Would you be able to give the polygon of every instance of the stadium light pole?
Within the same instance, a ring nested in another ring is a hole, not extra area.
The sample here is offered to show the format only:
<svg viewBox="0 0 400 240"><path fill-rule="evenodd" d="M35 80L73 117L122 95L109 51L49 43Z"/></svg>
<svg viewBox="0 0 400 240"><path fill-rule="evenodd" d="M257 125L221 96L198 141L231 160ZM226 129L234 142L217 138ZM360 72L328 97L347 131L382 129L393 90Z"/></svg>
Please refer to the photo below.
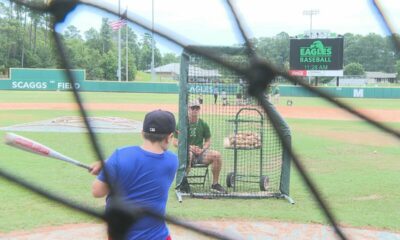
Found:
<svg viewBox="0 0 400 240"><path fill-rule="evenodd" d="M129 29L128 24L127 22L125 27L126 29L126 64L125 62L126 68L125 66L126 74L125 72L126 76L126 81L127 83L129 78L128 73L129 73L128 64L128 35ZM127 20L128 10L128 5L126 5L126 16L125 16Z"/></svg>
<svg viewBox="0 0 400 240"><path fill-rule="evenodd" d="M118 71L117 73L118 81L121 82L121 27L119 27L118 32ZM118 2L118 9L119 19L121 19L120 6L120 0Z"/></svg>
<svg viewBox="0 0 400 240"><path fill-rule="evenodd" d="M308 10L304 10L303 12L303 15L309 15L310 17L310 33L309 35L311 39L312 37L312 19L313 15L315 15L319 14L319 10L317 9L312 9Z"/></svg>
<svg viewBox="0 0 400 240"><path fill-rule="evenodd" d="M154 62L154 0L152 0L152 52L151 69L151 78L153 82L155 81L155 77Z"/></svg>
<svg viewBox="0 0 400 240"><path fill-rule="evenodd" d="M319 14L319 10L317 9L312 9L308 10L304 10L303 12L303 15L309 15L310 17L310 27L309 38L312 38L312 16L315 15ZM311 84L311 78L309 75L308 79L308 83Z"/></svg>

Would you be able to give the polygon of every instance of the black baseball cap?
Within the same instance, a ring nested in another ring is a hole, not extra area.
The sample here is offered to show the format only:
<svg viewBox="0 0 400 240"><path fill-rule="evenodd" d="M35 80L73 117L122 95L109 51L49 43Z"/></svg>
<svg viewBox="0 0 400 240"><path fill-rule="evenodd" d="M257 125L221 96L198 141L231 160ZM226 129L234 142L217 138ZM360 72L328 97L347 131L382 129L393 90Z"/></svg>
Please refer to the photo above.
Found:
<svg viewBox="0 0 400 240"><path fill-rule="evenodd" d="M164 134L169 134L175 132L176 124L175 118L173 114L171 112L167 111L160 110L156 110L146 114L143 125L143 132L149 133Z"/></svg>

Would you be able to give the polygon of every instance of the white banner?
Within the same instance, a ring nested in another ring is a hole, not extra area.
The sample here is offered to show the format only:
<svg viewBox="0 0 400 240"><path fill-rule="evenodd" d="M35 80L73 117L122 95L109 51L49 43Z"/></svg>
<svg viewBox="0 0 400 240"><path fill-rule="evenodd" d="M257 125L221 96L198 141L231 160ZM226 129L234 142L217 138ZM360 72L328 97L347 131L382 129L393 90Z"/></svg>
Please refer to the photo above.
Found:
<svg viewBox="0 0 400 240"><path fill-rule="evenodd" d="M320 77L327 76L343 76L343 70L325 70L321 71L317 70L307 70L307 75L305 76L315 76L317 77L322 76Z"/></svg>

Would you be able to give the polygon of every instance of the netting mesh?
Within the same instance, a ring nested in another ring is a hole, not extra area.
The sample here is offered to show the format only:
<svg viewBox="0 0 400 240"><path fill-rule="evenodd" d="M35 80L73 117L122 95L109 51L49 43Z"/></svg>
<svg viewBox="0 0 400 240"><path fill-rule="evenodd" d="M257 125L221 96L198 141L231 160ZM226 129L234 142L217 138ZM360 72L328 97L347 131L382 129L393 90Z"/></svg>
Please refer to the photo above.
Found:
<svg viewBox="0 0 400 240"><path fill-rule="evenodd" d="M230 1L228 1L228 11L233 14L237 29L239 29L242 37L245 41L247 50L253 54L249 64L236 65L226 61L218 55L190 47L173 33L154 30L157 35L177 45L191 50L195 53L207 58L224 66L240 75L246 76L246 80L249 84L249 93L258 100L258 102L275 129L279 129L279 122L270 114L273 110L264 96L263 92L275 76L279 75L291 82L300 85L338 107L360 118L383 132L400 139L400 133L394 129L378 122L354 109L324 92L311 86L300 79L291 76L286 72L282 72L266 62L259 60L255 54L236 12ZM160 216L147 209L138 209L133 206L126 206L116 202L112 204L108 214L100 213L90 208L79 205L68 199L58 196L0 168L0 176L4 179L24 187L35 193L75 210L106 221L113 234L113 239L122 239L127 227L136 219L145 215L150 215L159 219L164 219L171 224L182 226L207 236L222 239L233 239L221 234L207 230L169 216ZM67 14L73 10L82 1L45 1L45 5L38 2L12 1L38 12L53 15L53 34L60 57L61 67L65 69L72 88L75 99L79 106L80 112L85 122L94 151L99 159L104 159L102 152L96 137L91 129L91 125L87 119L87 115L80 96L75 86L76 79L71 72L72 68L65 53L65 49L60 37L55 30L55 26L64 20ZM339 237L343 239L347 239L339 227L333 214L303 167L296 153L290 149L290 139L285 138L284 132L276 131L284 148L283 155L290 155L295 166L298 170L301 178L312 194L321 209ZM374 5L384 23L387 30L391 33L397 49L400 50L400 42L392 27L388 22L378 1L374 1ZM129 17L128 20L135 24L148 30L153 30L147 23L136 17ZM118 14L111 7L86 1L85 4L99 8L113 14ZM227 92L226 107L230 101L235 101L235 96ZM225 137L226 133L220 132L221 137ZM224 114L218 116L225 121ZM272 173L270 177L272 182L274 178ZM257 148L250 151L257 152ZM250 130L255 131L256 127Z"/></svg>
<svg viewBox="0 0 400 240"><path fill-rule="evenodd" d="M196 101L201 104L200 118L209 125L211 133L211 149L221 154L222 162L222 167L219 178L219 183L226 188L228 194L213 194L210 188L214 175L208 176L203 168L191 168L188 174L188 181L191 187L192 196L235 197L261 197L276 196L280 193L280 186L283 152L282 145L270 121L255 99L248 94L248 84L244 77L237 74L216 63L209 61L205 58L195 54L191 54L187 65L188 71L183 71L188 73L187 80L188 93L187 98L188 103ZM221 54L225 60L239 64L246 64L245 58L239 55ZM191 124L188 124L188 138L191 131ZM222 51L225 49L218 48L214 51Z"/></svg>

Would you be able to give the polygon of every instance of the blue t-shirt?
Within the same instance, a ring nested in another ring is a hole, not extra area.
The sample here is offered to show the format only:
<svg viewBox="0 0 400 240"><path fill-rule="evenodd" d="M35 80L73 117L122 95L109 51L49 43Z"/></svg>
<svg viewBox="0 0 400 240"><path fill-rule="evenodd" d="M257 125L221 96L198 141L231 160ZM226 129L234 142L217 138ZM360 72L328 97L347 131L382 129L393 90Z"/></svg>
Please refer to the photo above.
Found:
<svg viewBox="0 0 400 240"><path fill-rule="evenodd" d="M164 153L158 154L146 151L138 146L131 146L117 149L109 158L106 162L105 166L111 187L118 190L122 197L124 202L136 206L142 206L159 214L165 215L168 192L174 178L178 165L178 160L176 155L170 151L165 151ZM150 217L143 217L133 224L128 234L128 239L164 239L170 234L164 221L160 221ZM105 178L104 171L101 171L97 178L101 181L105 182ZM107 200L106 209L110 199L108 195Z"/></svg>

